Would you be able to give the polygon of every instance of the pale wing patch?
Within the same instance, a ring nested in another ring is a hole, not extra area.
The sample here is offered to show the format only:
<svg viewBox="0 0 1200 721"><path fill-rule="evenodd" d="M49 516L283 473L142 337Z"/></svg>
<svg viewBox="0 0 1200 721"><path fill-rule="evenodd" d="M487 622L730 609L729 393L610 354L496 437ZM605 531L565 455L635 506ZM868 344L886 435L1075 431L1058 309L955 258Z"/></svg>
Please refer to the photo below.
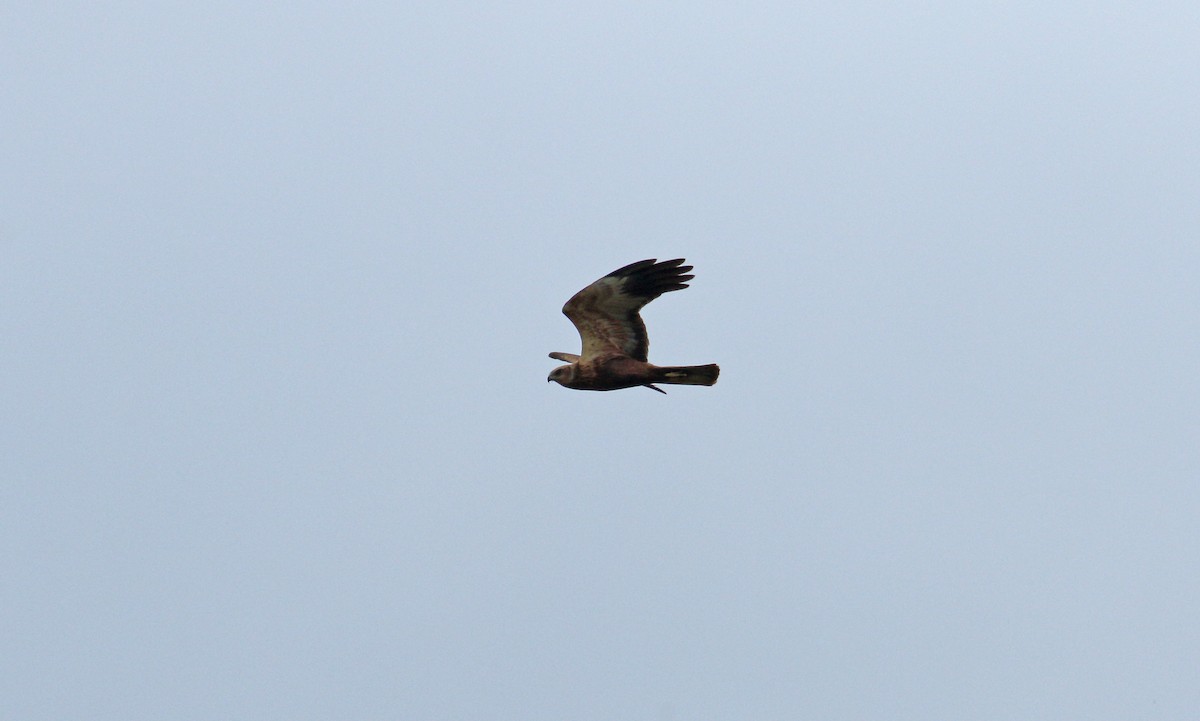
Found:
<svg viewBox="0 0 1200 721"><path fill-rule="evenodd" d="M639 340L639 329L644 336L644 327L636 316L629 317L639 306L639 299L629 297L622 292L623 278L604 277L591 284L572 297L563 308L563 312L576 325L581 337L583 359L592 358L601 353L618 352L629 355L636 352Z"/></svg>
<svg viewBox="0 0 1200 721"><path fill-rule="evenodd" d="M648 338L644 324L637 311L662 293L684 288L693 276L684 274L692 267L683 265L683 258L660 262L650 259L628 265L594 282L574 295L562 310L578 329L582 342L582 355L585 360L602 353L618 352L640 361L647 360Z"/></svg>

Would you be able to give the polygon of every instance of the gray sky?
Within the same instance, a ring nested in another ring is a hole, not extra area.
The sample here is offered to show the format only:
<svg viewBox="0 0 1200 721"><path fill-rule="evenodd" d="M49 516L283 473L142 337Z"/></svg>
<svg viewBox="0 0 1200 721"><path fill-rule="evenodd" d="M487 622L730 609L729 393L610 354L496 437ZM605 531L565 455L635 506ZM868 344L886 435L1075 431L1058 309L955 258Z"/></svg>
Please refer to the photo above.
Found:
<svg viewBox="0 0 1200 721"><path fill-rule="evenodd" d="M584 9L555 4L229 4L19 3L3 12L0 194L3 451L0 455L0 717L15 719L830 720L1185 719L1200 709L1200 380L1200 15L1194 3L609 3ZM722 364L717 387L585 394L546 383L550 352L579 348L560 305L584 284L632 260L681 256L697 267L692 287L648 307L652 362Z"/></svg>

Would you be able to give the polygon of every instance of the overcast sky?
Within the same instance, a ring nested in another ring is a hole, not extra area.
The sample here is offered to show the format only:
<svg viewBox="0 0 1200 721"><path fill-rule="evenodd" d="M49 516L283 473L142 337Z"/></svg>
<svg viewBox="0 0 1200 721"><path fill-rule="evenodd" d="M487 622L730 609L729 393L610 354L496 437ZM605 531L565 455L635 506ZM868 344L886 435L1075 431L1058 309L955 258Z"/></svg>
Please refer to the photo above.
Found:
<svg viewBox="0 0 1200 721"><path fill-rule="evenodd" d="M0 105L0 404L0 718L13 719L569 721L1185 719L1200 710L1200 10L1185 2L613 3L13 3L2 14ZM546 383L551 351L578 352L579 337L559 309L572 292L636 259L687 257L697 279L646 308L653 362L722 365L717 386L585 393Z"/></svg>

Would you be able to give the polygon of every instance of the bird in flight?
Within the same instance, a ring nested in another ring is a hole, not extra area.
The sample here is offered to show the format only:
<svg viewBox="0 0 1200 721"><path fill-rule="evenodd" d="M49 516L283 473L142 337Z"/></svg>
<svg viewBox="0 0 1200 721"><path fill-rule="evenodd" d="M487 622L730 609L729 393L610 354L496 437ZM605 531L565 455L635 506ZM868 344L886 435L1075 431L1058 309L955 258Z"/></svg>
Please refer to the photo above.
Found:
<svg viewBox="0 0 1200 721"><path fill-rule="evenodd" d="M720 368L715 364L692 366L657 366L647 362L648 336L638 310L663 293L683 289L694 276L685 273L693 269L682 258L658 262L654 259L643 260L623 267L595 281L571 297L563 307L563 312L577 328L582 340L582 355L551 351L549 357L569 363L552 370L547 379L571 389L605 391L641 386L663 393L654 383L713 386L717 380Z"/></svg>

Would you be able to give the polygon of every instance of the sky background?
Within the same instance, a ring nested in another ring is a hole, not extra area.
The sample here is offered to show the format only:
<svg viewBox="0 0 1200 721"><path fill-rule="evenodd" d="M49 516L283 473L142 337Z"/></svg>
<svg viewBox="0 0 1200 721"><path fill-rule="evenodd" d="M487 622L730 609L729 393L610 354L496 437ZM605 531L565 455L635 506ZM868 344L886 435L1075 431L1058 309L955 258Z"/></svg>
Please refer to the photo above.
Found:
<svg viewBox="0 0 1200 721"><path fill-rule="evenodd" d="M0 14L0 335L0 647L0 718L19 719L562 721L1184 719L1200 709L1200 282L1200 12L1194 2L606 3L218 3L10 3ZM559 308L574 291L636 259L677 257L696 266L693 286L647 307L652 362L722 365L719 385L585 394L546 383L551 351L577 352L579 339Z"/></svg>

